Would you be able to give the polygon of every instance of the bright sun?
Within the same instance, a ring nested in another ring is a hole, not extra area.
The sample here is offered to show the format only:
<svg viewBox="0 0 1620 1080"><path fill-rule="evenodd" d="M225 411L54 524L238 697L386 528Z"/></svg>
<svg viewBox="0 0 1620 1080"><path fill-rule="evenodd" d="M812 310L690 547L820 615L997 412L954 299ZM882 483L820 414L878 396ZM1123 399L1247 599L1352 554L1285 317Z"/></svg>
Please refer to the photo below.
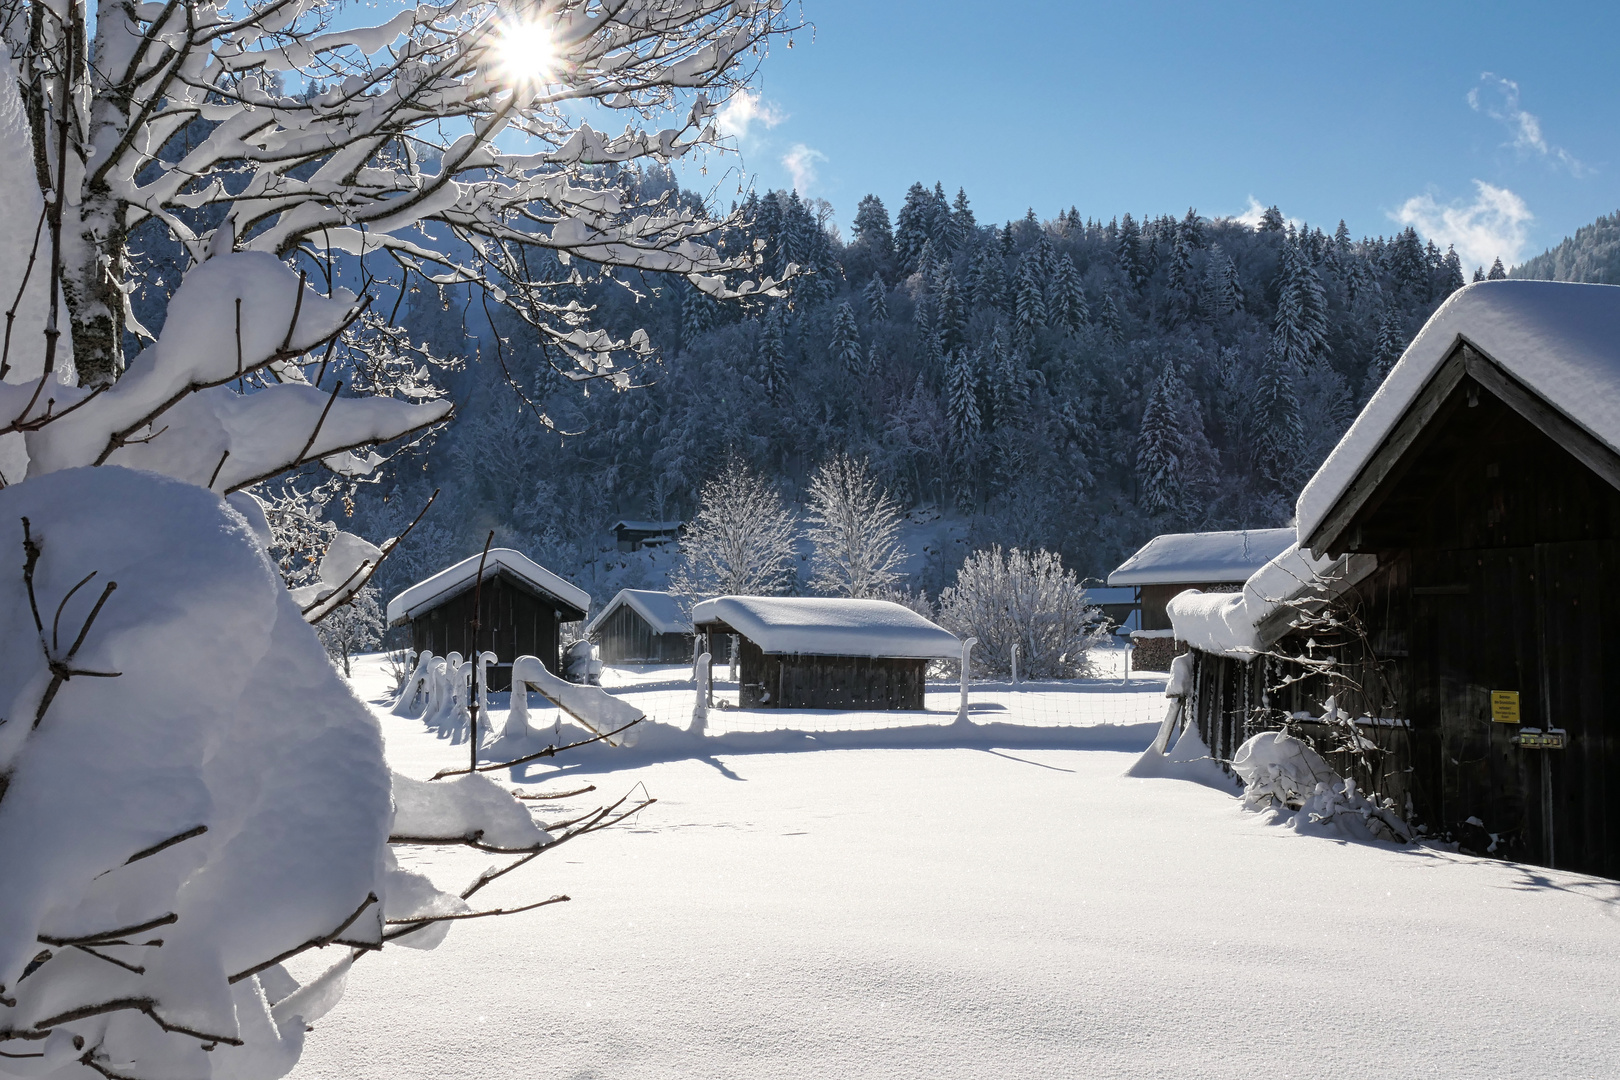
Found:
<svg viewBox="0 0 1620 1080"><path fill-rule="evenodd" d="M494 50L496 75L504 82L515 86L520 85L531 86L551 81L555 59L554 45L549 30L537 22L523 19L511 19L503 22L496 35Z"/></svg>

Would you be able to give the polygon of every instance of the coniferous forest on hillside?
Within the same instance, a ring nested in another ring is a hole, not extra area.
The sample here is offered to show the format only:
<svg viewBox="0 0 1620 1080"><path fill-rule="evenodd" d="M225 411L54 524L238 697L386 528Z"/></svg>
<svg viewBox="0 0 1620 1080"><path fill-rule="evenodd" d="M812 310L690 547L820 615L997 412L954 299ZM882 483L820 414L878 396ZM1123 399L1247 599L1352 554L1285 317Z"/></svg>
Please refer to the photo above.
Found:
<svg viewBox="0 0 1620 1080"><path fill-rule="evenodd" d="M1076 209L997 224L977 220L968 193L917 184L892 209L877 195L860 200L847 241L829 223L832 207L785 191L750 196L743 208L752 226L723 238L728 249L757 245L773 274L800 268L780 299L717 303L678 278L580 279L574 298L615 334L646 328L657 358L612 380L573 383L557 375L530 335L463 291L417 292L399 322L437 353L469 360L449 375L459 419L346 498L346 512L366 534L394 535L438 487L440 500L382 575L384 592L477 550L489 535L577 578L617 518L690 519L702 484L735 457L771 479L796 503L815 467L837 450L863 458L903 506L958 519L968 542L929 552L909 586L937 596L967 551L995 544L1053 550L1081 576L1100 576L1158 531L1276 526L1289 521L1294 497L1426 318L1465 278L1458 258L1406 230L1391 237L1353 238L1342 222L1330 232L1268 209L1257 223L1183 215L1086 217ZM667 174L653 171L639 181L700 208Z"/></svg>

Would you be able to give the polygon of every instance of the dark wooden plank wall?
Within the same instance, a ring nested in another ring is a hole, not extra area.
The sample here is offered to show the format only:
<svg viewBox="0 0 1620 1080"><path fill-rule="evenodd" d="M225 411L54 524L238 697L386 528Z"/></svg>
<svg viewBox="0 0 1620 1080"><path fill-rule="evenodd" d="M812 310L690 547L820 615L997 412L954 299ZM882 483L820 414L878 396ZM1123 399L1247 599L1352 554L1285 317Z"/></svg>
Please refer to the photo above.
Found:
<svg viewBox="0 0 1620 1080"><path fill-rule="evenodd" d="M739 649L740 703L742 708L805 708L828 709L917 710L924 709L926 660L911 659L764 654L757 644L743 636Z"/></svg>
<svg viewBox="0 0 1620 1080"><path fill-rule="evenodd" d="M500 666L489 671L490 689L503 690L510 688L510 665L517 656L534 655L553 673L560 673L559 655L560 621L554 603L533 593L501 572L483 582L480 627L476 647L472 637L475 591L470 589L421 614L412 623L412 647L418 651L425 649L442 656L454 650L467 659L486 649L499 656Z"/></svg>
<svg viewBox="0 0 1620 1080"><path fill-rule="evenodd" d="M684 663L692 660L693 636L689 634L659 633L629 604L621 604L602 621L595 633L602 661L619 663Z"/></svg>

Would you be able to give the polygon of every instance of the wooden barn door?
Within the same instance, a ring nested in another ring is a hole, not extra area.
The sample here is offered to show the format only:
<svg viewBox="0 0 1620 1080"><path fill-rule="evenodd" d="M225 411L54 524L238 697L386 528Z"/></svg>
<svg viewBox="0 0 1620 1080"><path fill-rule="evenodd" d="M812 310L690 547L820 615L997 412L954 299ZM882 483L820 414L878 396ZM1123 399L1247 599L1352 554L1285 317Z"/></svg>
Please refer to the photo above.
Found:
<svg viewBox="0 0 1620 1080"><path fill-rule="evenodd" d="M1620 748L1620 702L1604 677L1606 672L1620 673L1613 612L1620 599L1620 545L1612 540L1540 545L1537 550L1544 646L1544 684L1549 705L1547 726L1566 730L1566 749L1520 751L1534 765L1538 781L1544 774L1550 782L1550 791L1538 791L1541 803L1552 807L1551 856L1543 861L1552 866L1615 877L1620 874L1620 779L1612 775ZM1538 828L1547 828L1539 804L1534 815Z"/></svg>
<svg viewBox="0 0 1620 1080"><path fill-rule="evenodd" d="M1539 640L1534 573L1535 551L1525 548L1414 551L1412 574L1412 715L1415 767L1414 798L1431 833L1449 832L1478 854L1535 860L1540 855L1539 818L1531 817L1540 795L1539 779L1513 740L1518 726L1492 722L1491 692L1517 691L1525 723L1535 725L1542 714Z"/></svg>

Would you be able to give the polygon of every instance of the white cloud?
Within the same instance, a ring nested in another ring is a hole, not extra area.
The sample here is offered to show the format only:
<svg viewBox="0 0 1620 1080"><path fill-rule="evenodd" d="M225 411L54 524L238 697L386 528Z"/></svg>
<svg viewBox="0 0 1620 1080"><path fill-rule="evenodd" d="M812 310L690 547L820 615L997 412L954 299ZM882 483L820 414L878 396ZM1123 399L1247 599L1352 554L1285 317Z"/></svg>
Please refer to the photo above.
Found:
<svg viewBox="0 0 1620 1080"><path fill-rule="evenodd" d="M1473 110L1503 124L1511 137L1510 146L1522 155L1532 155L1558 163L1568 169L1573 176L1580 177L1593 171L1561 147L1550 144L1542 131L1539 118L1521 107L1519 83L1487 71L1480 75L1480 83L1468 92L1467 101Z"/></svg>
<svg viewBox="0 0 1620 1080"><path fill-rule="evenodd" d="M760 95L744 91L738 91L720 109L716 118L721 135L742 138L747 136L752 125L756 121L767 128L772 128L788 118L777 106L763 100Z"/></svg>
<svg viewBox="0 0 1620 1080"><path fill-rule="evenodd" d="M793 187L802 195L807 193L816 180L815 162L827 160L826 155L802 143L795 143L781 160L782 165L789 170L793 178Z"/></svg>
<svg viewBox="0 0 1620 1080"><path fill-rule="evenodd" d="M1535 219L1523 199L1512 191L1475 179L1476 197L1471 203L1440 204L1431 193L1409 198L1390 218L1403 225L1409 225L1442 248L1453 244L1466 267L1488 266L1499 256L1507 267L1519 261L1527 239L1527 224Z"/></svg>

